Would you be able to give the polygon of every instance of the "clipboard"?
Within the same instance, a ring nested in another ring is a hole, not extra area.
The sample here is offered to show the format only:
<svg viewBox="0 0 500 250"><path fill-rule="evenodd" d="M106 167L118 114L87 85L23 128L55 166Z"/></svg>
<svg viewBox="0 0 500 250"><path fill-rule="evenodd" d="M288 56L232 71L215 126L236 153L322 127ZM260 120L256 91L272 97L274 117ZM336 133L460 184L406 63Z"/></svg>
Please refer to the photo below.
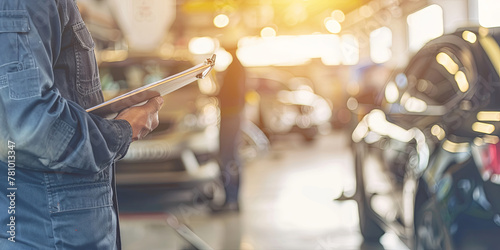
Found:
<svg viewBox="0 0 500 250"><path fill-rule="evenodd" d="M199 79L203 79L211 70L214 67L216 55L214 53L211 58L207 58L204 63L199 64L193 67L155 82L146 85L116 97L93 107L86 109L87 112L108 118L129 107L145 104L144 103L148 100L154 97L166 95Z"/></svg>

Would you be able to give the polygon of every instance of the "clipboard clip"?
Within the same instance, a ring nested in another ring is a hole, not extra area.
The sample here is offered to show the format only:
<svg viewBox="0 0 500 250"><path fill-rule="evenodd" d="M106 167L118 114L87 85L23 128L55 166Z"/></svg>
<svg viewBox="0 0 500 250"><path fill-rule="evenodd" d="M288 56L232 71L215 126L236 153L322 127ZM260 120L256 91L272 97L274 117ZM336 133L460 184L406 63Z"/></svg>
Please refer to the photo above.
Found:
<svg viewBox="0 0 500 250"><path fill-rule="evenodd" d="M215 64L216 54L214 54L210 57L212 58L207 58L205 61L205 65L207 65L209 66L206 70L201 73L197 75L196 74L196 78L201 79L205 78L214 66Z"/></svg>

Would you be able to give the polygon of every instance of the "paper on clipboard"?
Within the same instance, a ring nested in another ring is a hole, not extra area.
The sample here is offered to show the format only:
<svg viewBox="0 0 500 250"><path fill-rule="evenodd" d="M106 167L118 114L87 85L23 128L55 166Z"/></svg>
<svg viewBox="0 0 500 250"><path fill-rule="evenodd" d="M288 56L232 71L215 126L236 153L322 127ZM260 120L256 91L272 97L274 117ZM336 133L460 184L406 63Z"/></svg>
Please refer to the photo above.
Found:
<svg viewBox="0 0 500 250"><path fill-rule="evenodd" d="M121 111L126 108L139 105L156 96L163 96L172 92L196 80L204 78L208 74L215 64L215 54L213 54L211 58L206 59L205 62L171 76L165 78L156 82L151 83L126 93L88 109L85 111L104 117L108 117Z"/></svg>

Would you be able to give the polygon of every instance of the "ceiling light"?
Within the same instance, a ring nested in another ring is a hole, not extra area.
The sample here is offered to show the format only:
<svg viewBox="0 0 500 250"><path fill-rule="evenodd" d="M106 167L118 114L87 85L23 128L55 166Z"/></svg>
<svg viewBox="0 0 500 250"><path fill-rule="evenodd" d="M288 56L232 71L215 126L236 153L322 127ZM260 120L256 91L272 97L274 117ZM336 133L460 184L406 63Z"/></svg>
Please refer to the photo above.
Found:
<svg viewBox="0 0 500 250"><path fill-rule="evenodd" d="M264 27L261 31L260 33L262 37L275 37L276 35L276 30L274 28L270 27Z"/></svg>
<svg viewBox="0 0 500 250"><path fill-rule="evenodd" d="M213 39L209 37L194 37L189 41L188 48L191 53L196 54L202 55L205 54L210 54L214 52L215 47L215 43Z"/></svg>
<svg viewBox="0 0 500 250"><path fill-rule="evenodd" d="M335 34L339 33L341 30L341 26L339 22L331 18L327 18L326 20L325 18L325 26L328 31Z"/></svg>
<svg viewBox="0 0 500 250"><path fill-rule="evenodd" d="M227 26L229 23L229 17L227 15L223 14L218 14L213 20L214 25L218 28L222 28Z"/></svg>

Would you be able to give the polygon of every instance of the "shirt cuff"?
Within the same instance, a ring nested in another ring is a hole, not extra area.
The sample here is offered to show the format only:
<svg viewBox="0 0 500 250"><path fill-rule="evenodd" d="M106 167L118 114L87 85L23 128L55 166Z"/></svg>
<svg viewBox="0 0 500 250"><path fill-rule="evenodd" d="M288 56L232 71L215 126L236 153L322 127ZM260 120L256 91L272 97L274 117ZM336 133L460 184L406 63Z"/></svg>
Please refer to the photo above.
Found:
<svg viewBox="0 0 500 250"><path fill-rule="evenodd" d="M116 143L117 147L116 150L116 154L115 161L122 159L125 156L132 141L132 128L129 122L125 120L110 120L113 124L116 130L116 133L118 136Z"/></svg>

